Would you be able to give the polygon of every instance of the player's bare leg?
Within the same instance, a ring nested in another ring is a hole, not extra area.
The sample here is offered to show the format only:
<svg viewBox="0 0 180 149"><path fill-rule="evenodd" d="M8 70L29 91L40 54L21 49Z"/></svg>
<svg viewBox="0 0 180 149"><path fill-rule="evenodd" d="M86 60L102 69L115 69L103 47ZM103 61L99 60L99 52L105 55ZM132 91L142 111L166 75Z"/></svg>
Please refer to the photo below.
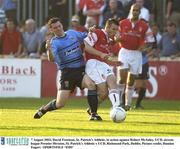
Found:
<svg viewBox="0 0 180 149"><path fill-rule="evenodd" d="M57 98L51 101L46 105L41 107L35 114L34 117L35 119L39 119L45 114L49 111L53 111L54 110L59 109L65 106L66 101L69 97L70 93L70 90L59 90L57 93Z"/></svg>

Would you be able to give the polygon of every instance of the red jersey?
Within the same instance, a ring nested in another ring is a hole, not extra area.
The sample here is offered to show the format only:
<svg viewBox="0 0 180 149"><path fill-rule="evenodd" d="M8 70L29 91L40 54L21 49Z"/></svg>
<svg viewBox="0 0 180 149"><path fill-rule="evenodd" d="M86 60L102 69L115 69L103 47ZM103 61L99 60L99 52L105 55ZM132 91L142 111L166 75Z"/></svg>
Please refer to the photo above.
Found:
<svg viewBox="0 0 180 149"><path fill-rule="evenodd" d="M121 46L127 49L132 50L137 50L143 43L144 45L145 40L149 38L146 36L152 36L152 32L150 31L149 33L147 32L149 28L148 24L144 21L143 20L139 20L134 24L134 28L130 19L125 19L119 22L119 28L121 39Z"/></svg>
<svg viewBox="0 0 180 149"><path fill-rule="evenodd" d="M96 29L93 33L89 33L88 35L89 36L85 38L85 40L88 44L92 46L97 50L107 54L109 54L111 51L110 47L111 48L109 37L108 39L106 32L105 31L100 29ZM105 61L99 57L92 54L90 54L86 52L86 60L92 59L96 59L101 61Z"/></svg>
<svg viewBox="0 0 180 149"><path fill-rule="evenodd" d="M96 9L98 9L103 10L105 5L104 0L86 0L85 5L85 11ZM95 16L93 16L96 20L97 24L99 21L99 15Z"/></svg>
<svg viewBox="0 0 180 149"><path fill-rule="evenodd" d="M83 10L84 6L85 6L86 0L79 0L79 6L80 10Z"/></svg>

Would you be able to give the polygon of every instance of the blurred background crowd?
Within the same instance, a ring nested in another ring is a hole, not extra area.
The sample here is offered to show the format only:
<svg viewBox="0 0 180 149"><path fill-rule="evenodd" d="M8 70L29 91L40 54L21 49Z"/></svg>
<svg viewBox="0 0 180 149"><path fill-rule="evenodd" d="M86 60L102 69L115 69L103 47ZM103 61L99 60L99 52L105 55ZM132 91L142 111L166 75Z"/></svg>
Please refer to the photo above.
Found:
<svg viewBox="0 0 180 149"><path fill-rule="evenodd" d="M59 17L63 24L65 30L70 29L74 29L80 31L87 31L89 27L95 25L100 28L104 27L105 21L109 18L115 18L119 20L129 17L129 12L130 8L133 3L138 3L141 7L141 11L140 18L143 19L150 24L152 30L157 44L154 53L153 58L167 57L172 59L180 57L180 4L179 0L0 0L0 56L3 57L34 58L46 58L45 40L46 40L52 36L48 30L47 22L50 17Z"/></svg>

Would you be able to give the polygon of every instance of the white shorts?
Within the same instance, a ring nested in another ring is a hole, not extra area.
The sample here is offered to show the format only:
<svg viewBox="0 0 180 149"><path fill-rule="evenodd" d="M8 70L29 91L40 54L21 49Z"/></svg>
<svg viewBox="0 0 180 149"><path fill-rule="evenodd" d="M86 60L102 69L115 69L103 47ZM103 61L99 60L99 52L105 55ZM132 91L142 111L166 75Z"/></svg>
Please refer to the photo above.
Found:
<svg viewBox="0 0 180 149"><path fill-rule="evenodd" d="M91 60L88 60L86 64L86 68L85 71L88 76L96 83L94 84L99 84L101 83L106 82L107 77L111 75L114 75L113 70L113 68L104 62L102 62L98 60L94 59L89 59Z"/></svg>
<svg viewBox="0 0 180 149"><path fill-rule="evenodd" d="M141 73L142 71L142 53L140 51L136 50L130 50L123 48L121 48L118 56L118 60L122 62L124 64L121 66L119 66L119 69L129 69L129 70L131 74L136 74L134 75Z"/></svg>

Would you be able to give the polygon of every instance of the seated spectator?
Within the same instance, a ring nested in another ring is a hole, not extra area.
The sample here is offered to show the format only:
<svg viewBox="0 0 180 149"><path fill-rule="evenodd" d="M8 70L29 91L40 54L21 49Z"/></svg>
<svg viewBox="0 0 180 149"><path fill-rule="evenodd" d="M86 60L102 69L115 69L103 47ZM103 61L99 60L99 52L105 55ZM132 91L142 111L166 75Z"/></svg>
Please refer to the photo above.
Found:
<svg viewBox="0 0 180 149"><path fill-rule="evenodd" d="M166 15L167 19L171 19L172 22L173 20L174 24L175 22L177 26L176 27L179 33L180 33L180 5L179 0L167 0L167 10Z"/></svg>
<svg viewBox="0 0 180 149"><path fill-rule="evenodd" d="M162 36L161 35L159 31L159 27L158 24L154 23L152 25L151 23L151 28L154 36L156 40L156 41L158 45L160 41Z"/></svg>
<svg viewBox="0 0 180 149"><path fill-rule="evenodd" d="M174 57L180 56L180 34L178 34L176 28L176 24L174 22L168 21L167 24L167 33L165 33L163 34L159 44L160 52L160 56L163 57L167 57L176 58Z"/></svg>
<svg viewBox="0 0 180 149"><path fill-rule="evenodd" d="M74 15L73 17L72 15L71 24L72 29L76 30L77 31L83 32L87 30L86 29L85 27L80 25L80 19L78 15Z"/></svg>
<svg viewBox="0 0 180 149"><path fill-rule="evenodd" d="M152 50L153 48L153 54L150 56L152 57L148 56L151 58L159 58L159 54L158 47L157 47L160 42L160 41L162 37L162 36L159 31L159 27L158 24L154 23L151 24L151 29L155 40Z"/></svg>
<svg viewBox="0 0 180 149"><path fill-rule="evenodd" d="M15 56L15 57L20 55L22 51L22 37L20 32L18 31L14 20L9 20L11 19L7 20L6 26L7 26L2 33L1 38L0 36L0 41L2 48L2 54L5 55L11 55Z"/></svg>
<svg viewBox="0 0 180 149"><path fill-rule="evenodd" d="M26 30L23 34L23 52L22 57L27 57L38 58L39 56L39 51L41 44L41 36L39 32L36 28L36 24L34 20L32 19L28 19L27 21L26 19L25 26L25 30Z"/></svg>
<svg viewBox="0 0 180 149"><path fill-rule="evenodd" d="M124 11L122 3L120 2L117 1L119 0L109 0L108 7L106 11L104 12L103 17L104 15L103 21L103 25L104 25L106 21L110 18L114 18L118 20L120 20L124 18L125 17L124 15ZM118 3L121 3L121 5L120 5L121 7L118 7Z"/></svg>

